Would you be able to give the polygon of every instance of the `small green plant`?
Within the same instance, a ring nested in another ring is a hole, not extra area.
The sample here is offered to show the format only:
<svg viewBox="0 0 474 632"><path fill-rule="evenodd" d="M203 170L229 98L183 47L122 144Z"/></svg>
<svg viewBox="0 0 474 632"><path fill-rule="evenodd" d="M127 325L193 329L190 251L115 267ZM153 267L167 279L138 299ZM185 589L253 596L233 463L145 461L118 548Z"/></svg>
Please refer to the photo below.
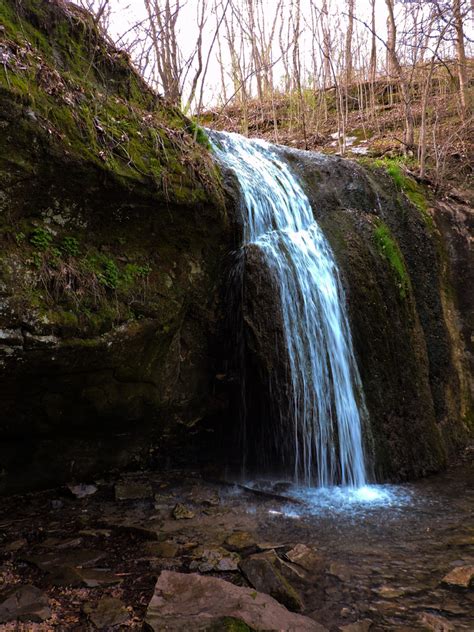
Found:
<svg viewBox="0 0 474 632"><path fill-rule="evenodd" d="M40 269L42 265L43 261L42 255L38 252L34 252L32 255L31 262L32 266L37 269Z"/></svg>
<svg viewBox="0 0 474 632"><path fill-rule="evenodd" d="M120 276L119 271L114 261L109 258L105 258L102 265L102 270L97 273L97 277L99 282L106 287L110 289L117 289L120 280Z"/></svg>
<svg viewBox="0 0 474 632"><path fill-rule="evenodd" d="M126 265L123 274L123 283L124 289L131 288L135 284L137 279L145 280L151 272L151 266L148 264L140 265L131 263Z"/></svg>
<svg viewBox="0 0 474 632"><path fill-rule="evenodd" d="M144 278L148 277L151 272L152 268L149 264L144 264L146 265L141 265L137 266L136 273L137 277Z"/></svg>
<svg viewBox="0 0 474 632"><path fill-rule="evenodd" d="M62 251L58 248L54 246L49 249L48 253L51 258L52 261L57 264L61 260L62 256Z"/></svg>
<svg viewBox="0 0 474 632"><path fill-rule="evenodd" d="M53 240L53 236L50 232L45 229L41 227L35 228L30 236L30 243L36 247L39 250L44 252L49 248Z"/></svg>
<svg viewBox="0 0 474 632"><path fill-rule="evenodd" d="M19 245L24 241L26 237L25 233L24 233L20 231L20 232L15 233L14 237L17 244L18 245Z"/></svg>
<svg viewBox="0 0 474 632"><path fill-rule="evenodd" d="M386 258L397 278L401 298L405 298L409 289L410 283L409 277L405 265L402 254L397 243L392 236L389 227L384 223L379 221L375 229L375 240L380 253Z"/></svg>
<svg viewBox="0 0 474 632"><path fill-rule="evenodd" d="M194 136L196 142L203 146L209 150L212 148L207 135L203 128L201 127L193 121L190 121L187 127L187 131Z"/></svg>
<svg viewBox="0 0 474 632"><path fill-rule="evenodd" d="M63 238L60 247L61 251L67 256L73 257L77 257L80 253L80 249L78 240L75 237L67 236Z"/></svg>

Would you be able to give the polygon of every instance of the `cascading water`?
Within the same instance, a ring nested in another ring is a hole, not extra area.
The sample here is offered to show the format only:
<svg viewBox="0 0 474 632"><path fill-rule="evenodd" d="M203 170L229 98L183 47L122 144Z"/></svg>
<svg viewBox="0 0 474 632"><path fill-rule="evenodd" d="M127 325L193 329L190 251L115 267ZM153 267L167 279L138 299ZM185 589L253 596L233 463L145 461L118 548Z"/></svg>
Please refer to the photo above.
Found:
<svg viewBox="0 0 474 632"><path fill-rule="evenodd" d="M353 350L343 291L332 251L325 237L316 222L308 199L289 166L278 154L276 148L262 141L250 140L236 134L211 132L210 136L218 159L235 174L239 183L243 209L243 250L251 246L260 250L278 288L285 350L289 363L291 435L285 438L291 445L294 479L308 485L328 486L338 484L361 487L366 481L360 412L365 410L361 384Z"/></svg>

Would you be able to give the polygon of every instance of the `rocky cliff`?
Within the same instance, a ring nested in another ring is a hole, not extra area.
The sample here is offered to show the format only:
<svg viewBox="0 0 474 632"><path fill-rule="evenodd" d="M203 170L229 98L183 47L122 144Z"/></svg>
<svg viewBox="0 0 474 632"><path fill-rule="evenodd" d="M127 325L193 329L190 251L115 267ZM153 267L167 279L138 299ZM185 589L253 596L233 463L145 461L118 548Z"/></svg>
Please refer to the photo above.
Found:
<svg viewBox="0 0 474 632"><path fill-rule="evenodd" d="M89 15L68 3L8 0L0 4L0 244L0 489L14 490L79 477L107 467L124 466L149 456L152 435L163 441L171 429L185 428L189 440L193 426L220 406L213 393L213 360L221 261L229 246L229 229L218 172L209 155L206 136L187 119L151 92L131 67L127 57L103 40Z"/></svg>
<svg viewBox="0 0 474 632"><path fill-rule="evenodd" d="M404 173L402 165L395 161L365 161L361 164L335 157L281 148L281 155L299 175L312 204L314 214L330 242L341 270L351 322L352 332L370 420L365 429L366 451L372 478L401 480L424 475L444 467L472 436L472 292L471 209L453 199L436 200L433 195ZM243 317L245 333L244 369L247 375L247 432L252 436L247 458L258 469L261 464L261 453L271 451L273 434L280 443L291 428L278 411L288 411L287 391L275 391L275 383L284 380L287 373L282 332L271 275L262 263L258 249L248 247L245 254L246 280L243 292Z"/></svg>
<svg viewBox="0 0 474 632"><path fill-rule="evenodd" d="M223 184L203 131L148 89L124 55L104 40L88 14L61 0L4 0L0 6L0 299L0 491L14 491L88 476L108 468L163 463L167 455L186 457L200 429L231 438L240 423L234 414L240 391L240 376L227 368L230 349L222 344L225 331L228 254L238 241L238 192L232 179ZM364 164L281 148L282 153L303 180L317 218L326 233L342 271L355 344L371 420L367 448L378 478L408 478L440 469L467 441L472 429L469 371L472 367L472 300L469 207L458 200L437 201L388 165ZM271 285L255 251L247 252L249 279L242 305L248 354L245 362L252 378L248 415L257 436L281 401L266 392L269 370L286 375L272 343L279 330L276 315L268 329L268 313L273 313Z"/></svg>

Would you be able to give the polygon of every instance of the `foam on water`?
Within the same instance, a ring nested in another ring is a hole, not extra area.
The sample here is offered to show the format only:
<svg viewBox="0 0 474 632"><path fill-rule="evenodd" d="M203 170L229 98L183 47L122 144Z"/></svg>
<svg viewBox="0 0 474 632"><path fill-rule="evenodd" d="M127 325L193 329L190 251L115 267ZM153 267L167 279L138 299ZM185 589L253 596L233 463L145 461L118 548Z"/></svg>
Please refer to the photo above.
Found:
<svg viewBox="0 0 474 632"><path fill-rule="evenodd" d="M323 488L302 487L292 486L285 492L285 496L302 501L302 505L297 508L292 505L286 505L280 510L285 517L299 517L310 515L325 515L339 513L358 515L371 511L381 511L385 509L397 509L410 505L413 501L412 491L407 487L399 485L365 485L357 488L336 486Z"/></svg>

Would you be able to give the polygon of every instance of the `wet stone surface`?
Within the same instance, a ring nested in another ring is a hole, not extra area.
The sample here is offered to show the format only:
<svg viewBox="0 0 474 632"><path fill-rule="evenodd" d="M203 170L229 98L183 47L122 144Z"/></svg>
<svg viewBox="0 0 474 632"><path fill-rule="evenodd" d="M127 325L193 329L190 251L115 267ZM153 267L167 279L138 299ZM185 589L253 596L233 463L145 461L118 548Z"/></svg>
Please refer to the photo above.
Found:
<svg viewBox="0 0 474 632"><path fill-rule="evenodd" d="M83 484L97 487L93 494L73 493L67 488L3 499L0 520L0 609L2 631L91 630L142 630L148 612L157 630L165 610L160 610L160 580L187 587L191 599L194 590L212 590L212 579L219 579L222 597L212 603L212 619L199 619L202 629L221 629L236 616L236 595L245 596L247 618L258 627L261 615L253 604L267 604L269 621L298 619L308 629L353 632L374 632L420 630L474 630L474 592L472 582L474 563L474 465L467 463L446 473L408 485L371 487L356 494L303 490L287 485L247 481L245 488L206 481L204 475L190 471L142 472ZM178 594L166 601L166 615L171 622L183 603Z"/></svg>

